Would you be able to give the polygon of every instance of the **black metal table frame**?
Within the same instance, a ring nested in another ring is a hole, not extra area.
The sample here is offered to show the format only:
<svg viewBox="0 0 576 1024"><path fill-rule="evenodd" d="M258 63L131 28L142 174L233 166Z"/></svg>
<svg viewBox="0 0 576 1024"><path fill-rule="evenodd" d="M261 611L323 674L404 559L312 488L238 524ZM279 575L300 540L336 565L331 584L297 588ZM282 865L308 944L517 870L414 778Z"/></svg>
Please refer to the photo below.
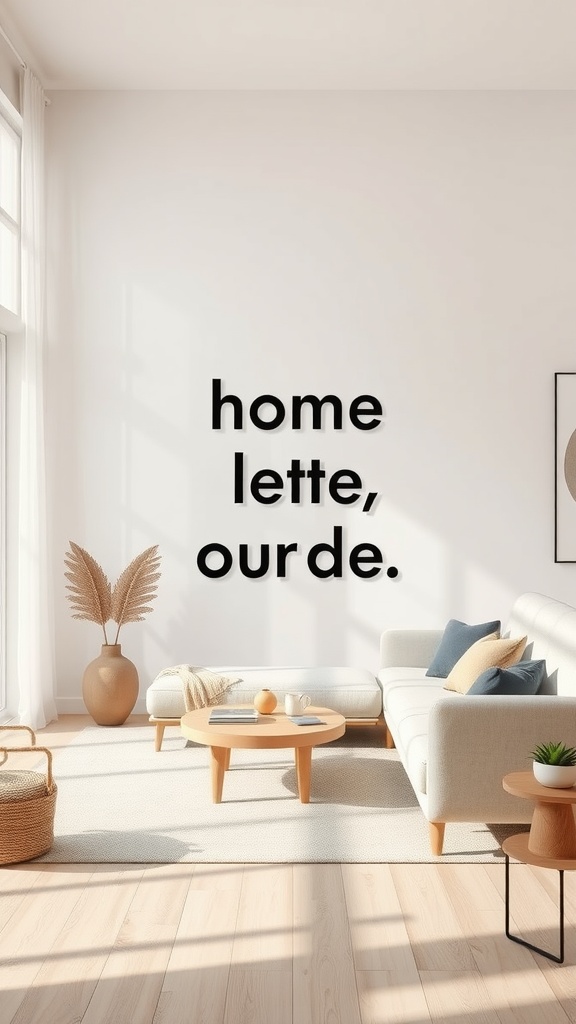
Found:
<svg viewBox="0 0 576 1024"><path fill-rule="evenodd" d="M537 946L518 936L511 934L509 929L510 909L510 872L509 855L505 853L505 931L507 938L559 964L564 963L564 869L558 869L559 877L559 952L558 956Z"/></svg>

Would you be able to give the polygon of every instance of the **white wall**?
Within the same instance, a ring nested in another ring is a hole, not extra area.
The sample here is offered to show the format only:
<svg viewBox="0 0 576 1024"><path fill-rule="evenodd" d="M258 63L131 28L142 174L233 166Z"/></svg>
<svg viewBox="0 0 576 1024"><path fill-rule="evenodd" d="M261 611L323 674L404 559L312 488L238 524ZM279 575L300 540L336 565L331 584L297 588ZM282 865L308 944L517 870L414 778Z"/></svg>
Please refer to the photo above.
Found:
<svg viewBox="0 0 576 1024"><path fill-rule="evenodd" d="M60 708L73 710L84 665L100 650L98 626L73 621L64 595L63 556L70 538L88 549L113 578L144 546L160 544L163 572L153 615L121 633L124 652L138 664L143 688L161 667L184 661L196 664L338 663L376 666L379 633L385 625L443 625L450 615L471 621L506 614L514 594L532 588L572 602L576 595L576 566L553 564L553 373L575 368L576 98L570 94L314 94L54 93L48 110L50 303L49 458ZM196 568L196 554L203 544L298 542L301 550L331 537L334 524L344 525L347 546L366 541L380 546L386 565L376 581L358 580L348 568L341 580L316 580L300 553L286 579L245 580L237 571L221 581L207 580ZM260 394L337 394L346 404L362 392L378 396L386 411L377 431L257 431L210 430L210 389L215 376L247 404ZM380 497L374 515L336 505L232 503L233 452L245 451L251 469L287 470L291 458L320 458L328 471L353 468ZM391 563L401 570L394 581L384 572Z"/></svg>

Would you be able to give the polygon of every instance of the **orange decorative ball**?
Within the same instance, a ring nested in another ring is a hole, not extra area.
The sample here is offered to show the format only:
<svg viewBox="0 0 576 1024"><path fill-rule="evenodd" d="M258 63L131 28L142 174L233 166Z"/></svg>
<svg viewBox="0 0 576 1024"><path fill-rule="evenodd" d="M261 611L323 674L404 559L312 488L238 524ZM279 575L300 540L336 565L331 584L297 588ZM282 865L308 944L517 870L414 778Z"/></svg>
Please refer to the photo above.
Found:
<svg viewBox="0 0 576 1024"><path fill-rule="evenodd" d="M264 688L257 693L254 699L254 706L259 713L266 714L271 714L275 709L277 705L277 699L275 694L269 689Z"/></svg>

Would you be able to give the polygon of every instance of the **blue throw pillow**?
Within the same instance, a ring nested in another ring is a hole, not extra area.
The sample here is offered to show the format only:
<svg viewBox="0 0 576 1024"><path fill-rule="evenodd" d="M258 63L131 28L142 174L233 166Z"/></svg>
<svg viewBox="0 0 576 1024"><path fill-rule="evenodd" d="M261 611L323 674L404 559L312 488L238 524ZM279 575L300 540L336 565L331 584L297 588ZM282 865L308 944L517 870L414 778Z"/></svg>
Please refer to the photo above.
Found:
<svg viewBox="0 0 576 1024"><path fill-rule="evenodd" d="M447 624L439 645L428 669L426 675L430 677L446 678L465 652L477 641L493 633L500 633L501 622L499 620L473 625L469 625L458 620L451 619Z"/></svg>
<svg viewBox="0 0 576 1024"><path fill-rule="evenodd" d="M532 695L537 693L546 677L546 660L534 660L532 661L522 661L508 668L493 667L488 669L479 676L466 693L471 695L480 694L515 695L524 694Z"/></svg>

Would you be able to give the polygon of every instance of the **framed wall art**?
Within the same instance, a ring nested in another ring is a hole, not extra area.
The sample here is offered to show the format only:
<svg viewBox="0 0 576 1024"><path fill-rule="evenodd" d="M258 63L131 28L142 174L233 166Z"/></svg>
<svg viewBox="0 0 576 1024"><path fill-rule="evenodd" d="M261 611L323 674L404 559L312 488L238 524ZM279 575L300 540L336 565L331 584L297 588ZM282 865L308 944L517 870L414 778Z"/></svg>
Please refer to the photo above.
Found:
<svg viewBox="0 0 576 1024"><path fill-rule="evenodd" d="M556 372L555 377L555 520L554 561L558 563L576 563L576 372Z"/></svg>

